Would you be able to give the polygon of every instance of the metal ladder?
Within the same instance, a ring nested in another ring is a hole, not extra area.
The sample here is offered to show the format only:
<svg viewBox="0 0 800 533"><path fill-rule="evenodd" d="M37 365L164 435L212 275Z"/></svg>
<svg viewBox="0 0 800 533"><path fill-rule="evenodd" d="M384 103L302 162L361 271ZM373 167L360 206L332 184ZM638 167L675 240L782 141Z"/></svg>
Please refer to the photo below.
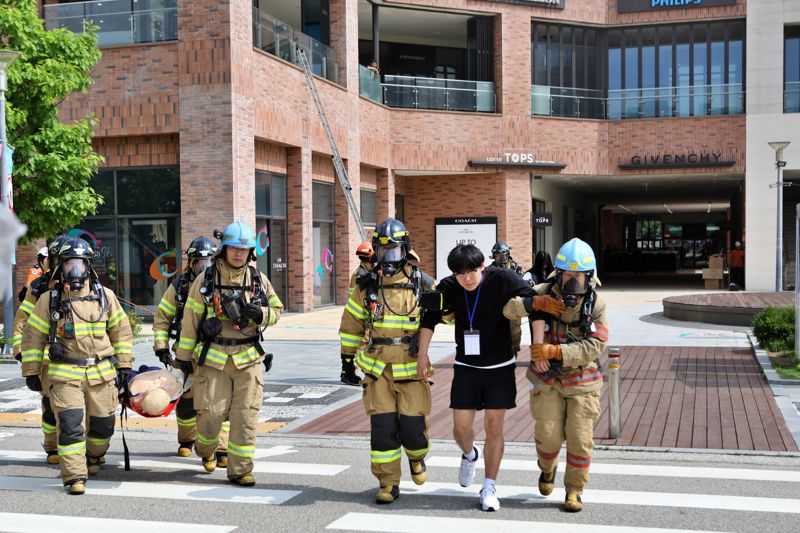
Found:
<svg viewBox="0 0 800 533"><path fill-rule="evenodd" d="M321 101L306 53L299 45L297 48L297 56L303 70L324 130L332 151L332 158L335 170L352 215L355 219L359 229L362 238L369 240L369 236L366 231L357 206L352 195L352 188L342 159L334 138L327 115Z"/></svg>

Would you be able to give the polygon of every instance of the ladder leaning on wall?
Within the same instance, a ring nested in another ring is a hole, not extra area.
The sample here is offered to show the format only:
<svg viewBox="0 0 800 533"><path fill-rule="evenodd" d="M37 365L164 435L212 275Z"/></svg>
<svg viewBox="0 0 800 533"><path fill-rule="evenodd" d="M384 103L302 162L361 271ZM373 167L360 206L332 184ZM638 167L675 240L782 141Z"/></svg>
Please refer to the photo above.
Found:
<svg viewBox="0 0 800 533"><path fill-rule="evenodd" d="M340 184L352 215L356 221L362 238L369 240L370 237L366 231L357 206L352 195L352 188L342 159L334 138L327 115L321 101L306 53L301 47L297 47L297 56L303 71L328 141L331 147L333 164Z"/></svg>

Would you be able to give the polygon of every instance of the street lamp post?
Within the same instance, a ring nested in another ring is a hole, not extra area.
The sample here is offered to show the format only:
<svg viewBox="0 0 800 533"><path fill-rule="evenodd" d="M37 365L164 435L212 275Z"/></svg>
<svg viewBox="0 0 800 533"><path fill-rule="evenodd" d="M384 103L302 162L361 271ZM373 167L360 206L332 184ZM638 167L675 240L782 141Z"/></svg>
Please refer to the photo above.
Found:
<svg viewBox="0 0 800 533"><path fill-rule="evenodd" d="M783 150L791 143L788 141L781 141L779 142L768 142L769 146L775 151L776 158L777 178L777 182L769 187L777 187L776 244L776 270L775 291L780 293L783 289L783 192L783 188L791 185L783 183L783 169L786 165L786 161L782 160Z"/></svg>
<svg viewBox="0 0 800 533"><path fill-rule="evenodd" d="M9 209L11 192L9 184L9 177L6 172L8 162L6 161L7 145L5 111L5 92L7 88L7 77L6 72L9 65L19 57L20 53L10 50L0 50L0 144L2 148L0 152L0 209ZM12 260L9 269L9 275L3 300L3 324L6 343L2 349L3 353L9 353L11 346L12 338L14 310L13 301L13 272L14 254L12 253Z"/></svg>

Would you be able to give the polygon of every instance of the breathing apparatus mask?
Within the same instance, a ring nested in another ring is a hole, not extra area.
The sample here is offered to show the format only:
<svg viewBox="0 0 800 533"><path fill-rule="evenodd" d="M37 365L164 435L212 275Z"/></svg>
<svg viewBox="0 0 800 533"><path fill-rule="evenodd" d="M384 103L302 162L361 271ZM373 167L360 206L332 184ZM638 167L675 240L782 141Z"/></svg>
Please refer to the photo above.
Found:
<svg viewBox="0 0 800 533"><path fill-rule="evenodd" d="M191 268L195 276L198 276L206 270L212 264L213 260L210 256L205 258L200 258L192 260Z"/></svg>
<svg viewBox="0 0 800 533"><path fill-rule="evenodd" d="M564 305L568 308L573 308L577 306L580 297L584 296L591 285L593 271L583 272L565 271L559 270L557 276L557 282L562 294Z"/></svg>
<svg viewBox="0 0 800 533"><path fill-rule="evenodd" d="M394 243L390 243L386 245L379 245L376 250L376 259L383 276L390 277L397 273L403 266L405 262L405 250L402 245Z"/></svg>
<svg viewBox="0 0 800 533"><path fill-rule="evenodd" d="M505 267L509 263L510 255L508 251L497 252L492 256L497 265L501 267Z"/></svg>
<svg viewBox="0 0 800 533"><path fill-rule="evenodd" d="M220 305L225 316L228 318L239 328L245 327L247 324L247 319L244 315L243 311L246 303L244 296L240 291L233 291L222 299Z"/></svg>
<svg viewBox="0 0 800 533"><path fill-rule="evenodd" d="M62 268L62 277L65 282L69 284L70 291L76 292L81 289L85 281L89 278L91 269L87 259L79 258L70 258L63 263Z"/></svg>

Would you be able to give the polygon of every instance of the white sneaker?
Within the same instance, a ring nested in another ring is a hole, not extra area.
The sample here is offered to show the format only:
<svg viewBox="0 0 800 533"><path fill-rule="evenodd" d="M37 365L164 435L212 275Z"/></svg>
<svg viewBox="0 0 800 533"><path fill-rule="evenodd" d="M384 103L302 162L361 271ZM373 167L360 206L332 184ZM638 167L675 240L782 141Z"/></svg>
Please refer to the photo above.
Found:
<svg viewBox="0 0 800 533"><path fill-rule="evenodd" d="M477 446L473 446L474 450L476 453L476 458L472 461L468 460L462 453L462 457L459 472L459 484L463 487L468 487L474 480L475 476L476 464L480 456L480 450Z"/></svg>
<svg viewBox="0 0 800 533"><path fill-rule="evenodd" d="M483 511L499 511L500 507L499 501L496 495L496 491L495 486L491 485L491 486L483 488L480 492L481 507Z"/></svg>

